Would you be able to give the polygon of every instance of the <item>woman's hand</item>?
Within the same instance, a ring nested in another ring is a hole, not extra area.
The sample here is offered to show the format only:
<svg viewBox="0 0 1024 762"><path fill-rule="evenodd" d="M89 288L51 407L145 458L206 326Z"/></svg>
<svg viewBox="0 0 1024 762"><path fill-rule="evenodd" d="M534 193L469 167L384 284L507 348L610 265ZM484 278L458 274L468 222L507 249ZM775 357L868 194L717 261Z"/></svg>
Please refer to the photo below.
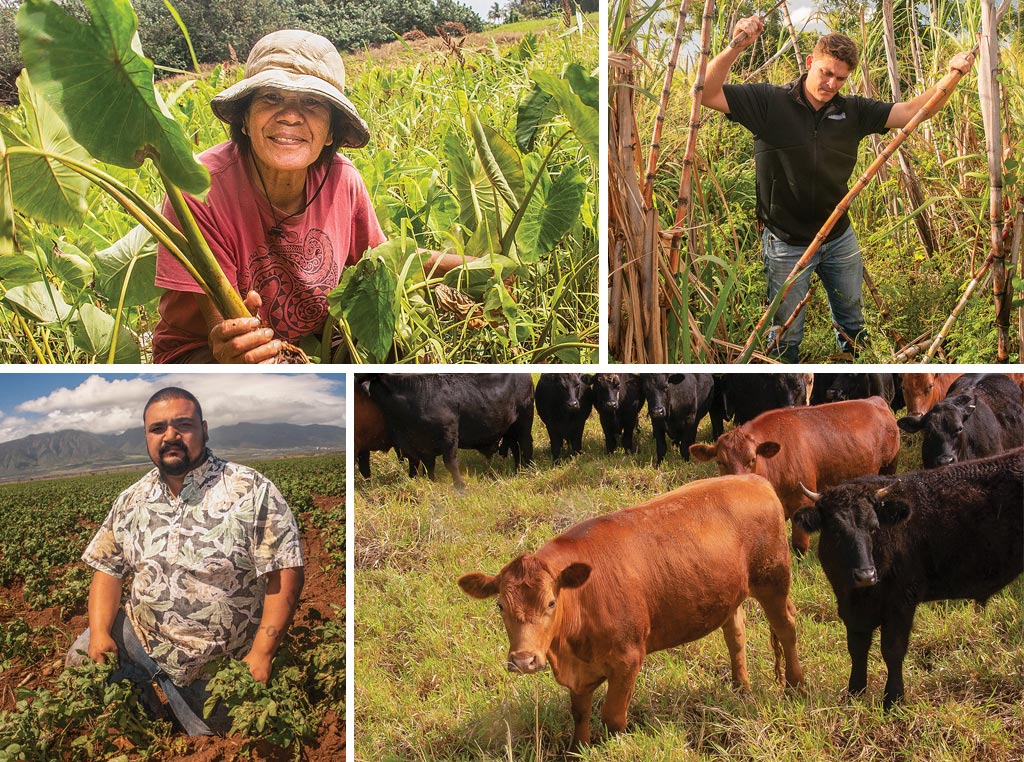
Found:
<svg viewBox="0 0 1024 762"><path fill-rule="evenodd" d="M221 320L214 325L209 334L209 342L214 357L218 363L246 363L251 364L275 362L282 347L282 342L274 338L273 329L262 327L258 317ZM254 291L250 291L243 302L251 313L256 313L262 304L259 294Z"/></svg>

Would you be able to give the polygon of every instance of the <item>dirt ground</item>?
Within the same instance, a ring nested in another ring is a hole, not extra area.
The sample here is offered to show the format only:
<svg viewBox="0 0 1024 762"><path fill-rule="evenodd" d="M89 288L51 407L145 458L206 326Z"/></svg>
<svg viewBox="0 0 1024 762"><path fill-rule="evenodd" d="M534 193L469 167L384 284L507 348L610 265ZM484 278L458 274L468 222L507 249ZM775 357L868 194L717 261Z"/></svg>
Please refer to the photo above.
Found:
<svg viewBox="0 0 1024 762"><path fill-rule="evenodd" d="M54 683L62 668L64 655L73 641L86 628L85 606L62 614L60 607L50 607L36 612L25 605L22 584L0 588L0 621L4 622L19 616L34 628L54 627L55 656L37 665L26 667L16 666L0 673L0 710L11 711L15 704L14 689L24 687L38 689ZM332 605L345 609L345 589L339 582L340 572L336 563L327 555L319 530L307 525L302 538L305 557L305 582L295 622L305 625L309 608L315 608L325 615L332 611ZM346 759L345 732L345 718L328 711L318 731L316 738L305 747L303 759L309 762L341 762ZM241 739L206 737L187 740L185 751L174 755L175 762L232 762L240 758ZM257 748L253 759L262 762L284 762L292 759L292 752L267 744ZM343 498L321 498L316 501L318 507L330 509L342 503ZM330 572L323 568L332 565Z"/></svg>

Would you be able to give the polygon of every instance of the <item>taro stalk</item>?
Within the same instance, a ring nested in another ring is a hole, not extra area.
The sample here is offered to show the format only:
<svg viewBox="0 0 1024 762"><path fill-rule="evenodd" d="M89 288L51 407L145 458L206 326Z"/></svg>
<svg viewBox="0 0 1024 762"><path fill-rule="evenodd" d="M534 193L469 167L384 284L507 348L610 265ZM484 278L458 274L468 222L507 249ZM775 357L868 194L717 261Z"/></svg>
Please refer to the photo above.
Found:
<svg viewBox="0 0 1024 762"><path fill-rule="evenodd" d="M955 69L946 74L936 86L936 92L905 126L897 130L897 135L881 154L875 159L840 202L822 226L809 246L799 260L746 341L737 362L748 362L753 352L753 348L798 276L807 266L836 223L847 210L852 201L863 190L878 171L920 123L931 116L937 109L938 104L943 103L963 76L963 72ZM971 54L978 50L976 45Z"/></svg>
<svg viewBox="0 0 1024 762"><path fill-rule="evenodd" d="M188 138L169 113L155 89L153 63L142 54L137 33L137 17L128 0L85 0L92 23L82 23L50 0L28 0L18 12L16 21L25 66L42 101L48 103L78 146L67 145L60 152L52 146L26 144L6 147L0 184L0 249L10 251L13 247L10 205L34 219L60 223L84 210L84 190L67 181L59 165L77 173L111 196L181 263L225 318L251 317L249 312L221 269L186 205L182 190L202 200L209 187L209 173L195 158ZM181 225L180 231L143 197L84 157L78 147L99 162L135 170L148 158L154 164ZM33 192L41 179L56 178L45 193ZM110 357L112 361L116 342L111 342Z"/></svg>

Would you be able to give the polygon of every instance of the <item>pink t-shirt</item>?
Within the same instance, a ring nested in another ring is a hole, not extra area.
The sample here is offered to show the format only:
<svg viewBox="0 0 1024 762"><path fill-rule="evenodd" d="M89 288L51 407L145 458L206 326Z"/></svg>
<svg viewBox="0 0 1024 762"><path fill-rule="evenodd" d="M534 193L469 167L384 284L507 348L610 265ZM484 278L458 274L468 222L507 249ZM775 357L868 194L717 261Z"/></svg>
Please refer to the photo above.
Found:
<svg viewBox="0 0 1024 762"><path fill-rule="evenodd" d="M200 154L198 158L210 171L211 187L204 202L185 196L198 224L226 276L243 297L250 289L259 292L263 303L258 317L281 339L292 342L321 331L328 314L327 294L338 285L343 267L358 260L366 250L386 241L363 180L349 159L336 155L322 191L305 211L283 222L281 237L267 233L284 214L272 208L255 183L251 167L236 145L227 141ZM154 332L154 362L169 362L194 349L208 346L208 330L192 294L202 290L164 247L158 249L156 285L169 290L160 298L160 319ZM307 198L317 190L326 169L311 167L306 181ZM166 199L162 212L177 226L178 220Z"/></svg>

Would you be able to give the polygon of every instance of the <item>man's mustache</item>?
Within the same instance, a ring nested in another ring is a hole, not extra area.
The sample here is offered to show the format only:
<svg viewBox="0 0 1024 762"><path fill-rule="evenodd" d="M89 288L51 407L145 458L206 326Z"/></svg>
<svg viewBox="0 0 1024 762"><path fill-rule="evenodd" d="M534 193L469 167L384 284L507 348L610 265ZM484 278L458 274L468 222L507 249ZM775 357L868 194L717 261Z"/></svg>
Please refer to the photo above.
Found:
<svg viewBox="0 0 1024 762"><path fill-rule="evenodd" d="M183 454L187 454L187 450L184 445L180 444L172 443L168 443L161 445L159 452L162 455L171 450L180 450Z"/></svg>

